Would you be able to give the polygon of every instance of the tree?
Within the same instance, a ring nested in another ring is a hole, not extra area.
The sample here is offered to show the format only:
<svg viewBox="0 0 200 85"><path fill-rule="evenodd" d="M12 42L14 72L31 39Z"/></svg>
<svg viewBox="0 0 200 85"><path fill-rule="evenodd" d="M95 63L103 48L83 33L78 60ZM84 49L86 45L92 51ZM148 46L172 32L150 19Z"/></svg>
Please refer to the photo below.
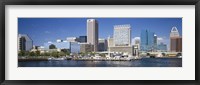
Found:
<svg viewBox="0 0 200 85"><path fill-rule="evenodd" d="M165 56L167 55L164 53L162 53L163 58Z"/></svg>
<svg viewBox="0 0 200 85"><path fill-rule="evenodd" d="M45 51L44 56L50 56L50 53L46 52Z"/></svg>
<svg viewBox="0 0 200 85"><path fill-rule="evenodd" d="M70 55L70 50L68 49L61 49L61 52L63 52L67 55Z"/></svg>
<svg viewBox="0 0 200 85"><path fill-rule="evenodd" d="M79 53L81 56L85 56L87 54L85 53L81 52Z"/></svg>
<svg viewBox="0 0 200 85"><path fill-rule="evenodd" d="M99 56L103 57L107 57L106 56L105 54L99 54Z"/></svg>
<svg viewBox="0 0 200 85"><path fill-rule="evenodd" d="M56 46L53 44L52 43L49 47L49 49L56 49Z"/></svg>
<svg viewBox="0 0 200 85"><path fill-rule="evenodd" d="M92 57L93 56L97 53L93 52L88 52L88 55L89 53Z"/></svg>
<svg viewBox="0 0 200 85"><path fill-rule="evenodd" d="M147 56L150 56L150 53L147 53Z"/></svg>
<svg viewBox="0 0 200 85"><path fill-rule="evenodd" d="M35 56L35 53L34 52L30 52L29 55L30 56Z"/></svg>
<svg viewBox="0 0 200 85"><path fill-rule="evenodd" d="M65 56L65 53L61 51L60 53L59 51L59 56Z"/></svg>
<svg viewBox="0 0 200 85"><path fill-rule="evenodd" d="M40 51L37 50L36 52L36 56L40 56Z"/></svg>
<svg viewBox="0 0 200 85"><path fill-rule="evenodd" d="M182 56L182 53L177 53L176 57L177 56Z"/></svg>
<svg viewBox="0 0 200 85"><path fill-rule="evenodd" d="M59 57L59 56L58 52L55 51L51 53L51 56L55 57Z"/></svg>
<svg viewBox="0 0 200 85"><path fill-rule="evenodd" d="M18 54L18 56L25 56L25 51L20 51Z"/></svg>
<svg viewBox="0 0 200 85"><path fill-rule="evenodd" d="M28 51L23 51L25 52L24 56L29 56L30 52Z"/></svg>

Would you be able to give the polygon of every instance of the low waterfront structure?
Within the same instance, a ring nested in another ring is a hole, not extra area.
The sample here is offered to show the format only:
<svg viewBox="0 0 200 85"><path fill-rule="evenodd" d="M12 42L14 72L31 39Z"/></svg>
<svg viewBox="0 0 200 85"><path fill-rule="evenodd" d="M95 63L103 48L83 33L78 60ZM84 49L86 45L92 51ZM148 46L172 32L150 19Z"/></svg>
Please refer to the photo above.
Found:
<svg viewBox="0 0 200 85"><path fill-rule="evenodd" d="M109 47L109 50L110 52L114 52L118 53L117 52L125 54L123 53L127 53L129 55L133 55L132 51L133 53L133 49L132 46L115 46L113 47Z"/></svg>
<svg viewBox="0 0 200 85"><path fill-rule="evenodd" d="M80 52L84 53L91 52L93 51L93 47L95 47L91 44L85 43L80 43Z"/></svg>

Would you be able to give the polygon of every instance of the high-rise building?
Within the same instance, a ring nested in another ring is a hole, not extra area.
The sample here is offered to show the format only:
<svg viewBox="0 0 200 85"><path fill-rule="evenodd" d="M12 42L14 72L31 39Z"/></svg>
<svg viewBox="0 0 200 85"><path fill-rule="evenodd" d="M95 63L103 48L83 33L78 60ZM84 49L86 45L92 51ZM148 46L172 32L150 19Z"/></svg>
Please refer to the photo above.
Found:
<svg viewBox="0 0 200 85"><path fill-rule="evenodd" d="M94 47L93 51L96 52L98 51L98 24L97 20L93 19L88 19L87 22L87 43L94 45Z"/></svg>
<svg viewBox="0 0 200 85"><path fill-rule="evenodd" d="M107 40L105 39L99 39L98 43L99 42L98 46L99 44L98 48L99 50L97 51L107 51L107 45L108 47Z"/></svg>
<svg viewBox="0 0 200 85"><path fill-rule="evenodd" d="M131 26L129 25L115 25L114 28L114 45L117 46L131 46Z"/></svg>
<svg viewBox="0 0 200 85"><path fill-rule="evenodd" d="M113 36L115 37L111 38L108 38L108 51L111 52L121 53L131 55L133 55L133 47L131 45L131 26L129 25L115 25L114 28L114 34Z"/></svg>
<svg viewBox="0 0 200 85"><path fill-rule="evenodd" d="M155 52L157 49L157 36L158 35L154 34L154 45L153 46Z"/></svg>
<svg viewBox="0 0 200 85"><path fill-rule="evenodd" d="M19 34L18 37L18 51L30 51L33 47L33 41L32 40L28 35L24 34Z"/></svg>
<svg viewBox="0 0 200 85"><path fill-rule="evenodd" d="M170 51L173 52L182 52L182 37L171 37L170 40Z"/></svg>
<svg viewBox="0 0 200 85"><path fill-rule="evenodd" d="M148 40L148 31L146 30L142 30L141 34L140 38L141 36L141 43L140 48L142 51L146 51L147 50Z"/></svg>
<svg viewBox="0 0 200 85"><path fill-rule="evenodd" d="M78 42L82 43L86 43L87 41L87 36L79 36Z"/></svg>
<svg viewBox="0 0 200 85"><path fill-rule="evenodd" d="M170 34L170 37L180 37L178 30L176 27L172 27Z"/></svg>
<svg viewBox="0 0 200 85"><path fill-rule="evenodd" d="M179 34L178 29L176 27L172 27L170 34L170 51L173 52L182 52L182 38Z"/></svg>
<svg viewBox="0 0 200 85"><path fill-rule="evenodd" d="M141 34L140 38L141 36L141 42L140 49L143 51L155 51L156 49L157 41L157 37L154 32L152 32L148 30L142 30Z"/></svg>
<svg viewBox="0 0 200 85"><path fill-rule="evenodd" d="M158 35L154 34L154 44L156 47L157 43L157 36Z"/></svg>

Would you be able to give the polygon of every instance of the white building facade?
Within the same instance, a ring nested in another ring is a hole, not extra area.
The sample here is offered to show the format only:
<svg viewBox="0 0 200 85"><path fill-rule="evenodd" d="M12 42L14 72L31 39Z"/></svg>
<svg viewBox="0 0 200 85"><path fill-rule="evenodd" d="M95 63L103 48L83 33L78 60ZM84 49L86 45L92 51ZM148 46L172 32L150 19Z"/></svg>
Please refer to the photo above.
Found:
<svg viewBox="0 0 200 85"><path fill-rule="evenodd" d="M113 39L114 37L114 42L115 46L131 46L131 26L129 25L115 25L114 28L114 35Z"/></svg>

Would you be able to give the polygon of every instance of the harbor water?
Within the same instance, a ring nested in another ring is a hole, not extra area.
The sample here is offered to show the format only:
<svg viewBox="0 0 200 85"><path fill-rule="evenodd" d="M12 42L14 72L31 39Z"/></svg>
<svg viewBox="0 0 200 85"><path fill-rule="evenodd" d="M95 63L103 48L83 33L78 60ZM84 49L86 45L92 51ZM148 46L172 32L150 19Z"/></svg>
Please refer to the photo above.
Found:
<svg viewBox="0 0 200 85"><path fill-rule="evenodd" d="M18 67L182 67L182 58L142 58L142 59L127 61L88 61L72 60L62 60L54 61L56 60L44 61L26 61L18 62Z"/></svg>

